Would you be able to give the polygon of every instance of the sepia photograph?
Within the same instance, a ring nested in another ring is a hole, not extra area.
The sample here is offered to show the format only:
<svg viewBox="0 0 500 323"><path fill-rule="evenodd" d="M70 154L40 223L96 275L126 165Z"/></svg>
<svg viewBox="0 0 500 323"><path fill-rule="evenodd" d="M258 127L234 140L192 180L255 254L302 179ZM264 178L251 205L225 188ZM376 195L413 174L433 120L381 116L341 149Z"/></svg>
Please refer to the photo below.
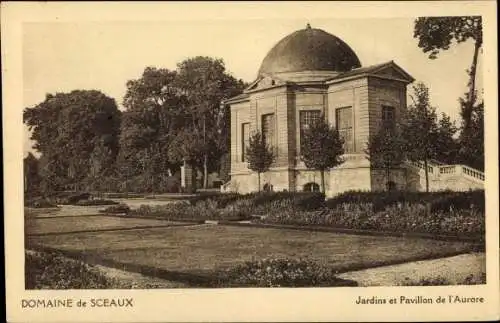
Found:
<svg viewBox="0 0 500 323"><path fill-rule="evenodd" d="M384 17L312 17L297 15L291 18L158 20L24 21L20 29L21 99L18 108L22 148L21 213L23 237L22 271L25 291L96 290L276 290L302 289L353 290L352 306L393 304L387 296L361 293L364 287L399 287L394 304L435 304L441 300L424 292L434 286L485 286L499 279L487 273L487 195L498 196L498 187L490 187L485 140L485 110L497 110L497 100L485 100L484 16L473 13L466 15L424 15ZM17 304L24 310L73 307L77 299L31 296ZM122 297L96 297L89 300L88 307L133 308L135 300L122 293ZM444 292L441 303L474 305L485 302L484 296ZM425 286L419 295L403 291Z"/></svg>

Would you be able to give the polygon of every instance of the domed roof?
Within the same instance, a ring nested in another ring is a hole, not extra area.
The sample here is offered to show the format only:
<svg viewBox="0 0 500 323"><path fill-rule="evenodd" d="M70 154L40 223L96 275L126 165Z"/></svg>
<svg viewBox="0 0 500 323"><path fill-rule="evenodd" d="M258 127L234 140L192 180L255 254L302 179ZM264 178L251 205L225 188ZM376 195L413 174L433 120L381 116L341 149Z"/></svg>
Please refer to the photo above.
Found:
<svg viewBox="0 0 500 323"><path fill-rule="evenodd" d="M309 23L306 28L295 32L287 36L277 43L268 53L264 59L259 70L259 75L286 72L315 71L326 71L345 72L362 66L359 59L351 48L339 38L320 29L311 28Z"/></svg>

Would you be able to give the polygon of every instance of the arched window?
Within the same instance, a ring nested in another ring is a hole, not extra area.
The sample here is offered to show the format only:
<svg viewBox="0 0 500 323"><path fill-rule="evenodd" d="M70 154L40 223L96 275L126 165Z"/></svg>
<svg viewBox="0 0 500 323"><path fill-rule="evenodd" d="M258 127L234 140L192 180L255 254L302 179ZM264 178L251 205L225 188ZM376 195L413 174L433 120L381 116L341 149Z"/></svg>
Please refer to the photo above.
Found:
<svg viewBox="0 0 500 323"><path fill-rule="evenodd" d="M320 186L316 183L314 182L310 182L305 184L303 190L307 192L319 192L320 190Z"/></svg>

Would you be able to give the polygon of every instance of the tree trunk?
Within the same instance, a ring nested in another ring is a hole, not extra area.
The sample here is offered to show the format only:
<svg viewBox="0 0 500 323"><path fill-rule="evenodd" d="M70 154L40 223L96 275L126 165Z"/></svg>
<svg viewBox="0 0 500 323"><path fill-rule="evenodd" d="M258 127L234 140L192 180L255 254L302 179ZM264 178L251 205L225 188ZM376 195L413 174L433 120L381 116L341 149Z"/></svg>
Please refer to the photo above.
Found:
<svg viewBox="0 0 500 323"><path fill-rule="evenodd" d="M390 191L390 167L387 167L386 170L386 190L389 191Z"/></svg>
<svg viewBox="0 0 500 323"><path fill-rule="evenodd" d="M476 41L474 45L474 51L473 58L471 66L469 73L470 80L469 81L469 90L466 105L464 108L467 111L463 111L464 123L464 128L469 130L470 125L473 107L475 102L476 80L477 63L478 59L479 52L481 45Z"/></svg>
<svg viewBox="0 0 500 323"><path fill-rule="evenodd" d="M322 193L326 193L325 182L324 170L320 170L321 181L321 185Z"/></svg>
<svg viewBox="0 0 500 323"><path fill-rule="evenodd" d="M428 167L428 162L426 157L424 160L425 179L426 181L426 192L429 192L429 184Z"/></svg>
<svg viewBox="0 0 500 323"><path fill-rule="evenodd" d="M203 186L206 190L208 187L208 167L207 162L208 164L208 158L206 154L204 156L203 174L203 180L204 178Z"/></svg>
<svg viewBox="0 0 500 323"><path fill-rule="evenodd" d="M258 191L260 194L260 172L256 173L258 174Z"/></svg>
<svg viewBox="0 0 500 323"><path fill-rule="evenodd" d="M207 189L208 187L208 167L207 163L208 161L208 157L206 152L206 150L204 154L203 169L203 179L204 177L203 185L204 189ZM204 150L206 147L206 118L204 115L203 120L203 134Z"/></svg>

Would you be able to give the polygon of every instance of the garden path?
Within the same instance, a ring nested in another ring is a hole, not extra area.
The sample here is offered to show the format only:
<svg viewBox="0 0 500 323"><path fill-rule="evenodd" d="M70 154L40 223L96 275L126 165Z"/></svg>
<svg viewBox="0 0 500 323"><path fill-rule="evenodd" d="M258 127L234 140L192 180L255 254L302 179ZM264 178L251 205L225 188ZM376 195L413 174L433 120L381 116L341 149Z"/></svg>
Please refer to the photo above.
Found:
<svg viewBox="0 0 500 323"><path fill-rule="evenodd" d="M470 253L449 257L430 260L418 261L395 265L386 266L355 271L344 273L339 275L340 278L353 280L358 282L359 286L393 286L402 285L407 278L413 281L418 281L423 278L428 279L433 279L441 277L453 284L461 282L468 276L472 274L475 278L486 272L485 263L485 253L479 252L477 253Z"/></svg>

